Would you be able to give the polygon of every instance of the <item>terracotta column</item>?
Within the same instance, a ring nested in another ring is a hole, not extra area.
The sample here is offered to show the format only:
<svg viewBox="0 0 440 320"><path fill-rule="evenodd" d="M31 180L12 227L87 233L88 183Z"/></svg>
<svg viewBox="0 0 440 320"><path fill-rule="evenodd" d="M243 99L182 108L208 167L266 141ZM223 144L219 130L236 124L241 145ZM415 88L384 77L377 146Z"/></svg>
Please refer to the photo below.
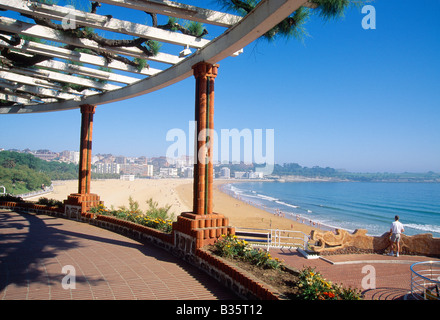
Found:
<svg viewBox="0 0 440 320"><path fill-rule="evenodd" d="M91 174L92 146L93 118L95 112L96 106L90 105L80 105L81 115L81 123L80 146L79 172L78 179L78 193L69 195L66 201L64 201L65 207L65 213L67 217L78 216L78 214L84 215L88 217L94 216L88 212L90 208L102 203L100 200L99 196L90 192Z"/></svg>
<svg viewBox="0 0 440 320"><path fill-rule="evenodd" d="M213 212L213 150L214 110L214 84L218 69L217 65L201 62L193 66L194 74L196 81L195 114L195 119L197 122L196 134L197 140L195 153L193 197L193 212L183 212L177 217L177 221L173 223L174 244L178 250L185 254L190 253L194 254L197 249L207 245L215 243L222 234L234 234L236 228L229 226L229 219L223 215Z"/></svg>
<svg viewBox="0 0 440 320"><path fill-rule="evenodd" d="M95 112L96 106L90 105L80 105L82 117L81 121L80 154L79 165L79 179L78 194L89 194L90 192L91 169L92 151L92 143L93 121L93 117Z"/></svg>
<svg viewBox="0 0 440 320"><path fill-rule="evenodd" d="M196 77L195 118L197 125L197 130L196 134L197 140L197 148L195 152L194 179L194 191L193 212L200 215L212 214L213 208L212 195L213 173L212 153L214 122L214 84L218 69L218 65L214 65L202 62L193 66L195 79Z"/></svg>

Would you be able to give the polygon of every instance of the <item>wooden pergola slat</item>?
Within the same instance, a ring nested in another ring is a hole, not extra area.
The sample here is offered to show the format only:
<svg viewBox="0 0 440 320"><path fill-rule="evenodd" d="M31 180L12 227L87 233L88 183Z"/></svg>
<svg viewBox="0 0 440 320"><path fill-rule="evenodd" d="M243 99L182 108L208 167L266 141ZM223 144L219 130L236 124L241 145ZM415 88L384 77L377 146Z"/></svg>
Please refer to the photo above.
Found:
<svg viewBox="0 0 440 320"><path fill-rule="evenodd" d="M78 26L86 26L112 32L119 33L136 37L140 37L182 46L187 46L195 48L200 48L206 45L210 41L205 39L152 27L140 24L91 13L87 13L79 10L75 10L71 8L54 5L48 5L35 2L31 2L30 6L26 3L20 0L0 0L0 8L8 10L13 10L21 13L39 18L53 19L60 21L69 17L69 22Z"/></svg>
<svg viewBox="0 0 440 320"><path fill-rule="evenodd" d="M205 9L193 6L175 2L163 0L146 1L138 0L101 0L100 2L112 5L124 7L152 13L161 14L178 18L225 27L230 27L239 22L242 18L242 17L234 15L213 10Z"/></svg>
<svg viewBox="0 0 440 320"><path fill-rule="evenodd" d="M148 56L140 49L133 47L103 47L94 41L87 39L82 39L64 34L63 32L47 27L40 25L32 24L5 17L0 17L0 30L10 33L19 34L67 44L79 47L95 50L103 50L115 54L154 61L173 65L183 60L184 59L174 55L160 52L154 56Z"/></svg>
<svg viewBox="0 0 440 320"><path fill-rule="evenodd" d="M58 58L96 66L109 68L141 75L150 76L163 71L155 68L145 68L141 70L116 60L109 62L103 57L71 50L64 48L46 44L43 44L31 41L21 41L21 45L13 46L1 40L0 41L0 46L7 47L11 49L26 53L38 54L51 56L55 58Z"/></svg>

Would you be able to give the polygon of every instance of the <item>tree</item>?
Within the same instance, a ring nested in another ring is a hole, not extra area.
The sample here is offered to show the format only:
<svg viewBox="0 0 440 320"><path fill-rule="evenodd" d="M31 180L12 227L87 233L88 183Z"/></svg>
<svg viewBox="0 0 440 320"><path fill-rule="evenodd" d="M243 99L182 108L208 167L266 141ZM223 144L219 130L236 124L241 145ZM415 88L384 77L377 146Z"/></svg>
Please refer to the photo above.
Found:
<svg viewBox="0 0 440 320"><path fill-rule="evenodd" d="M309 0L307 7L302 6L262 36L267 40L272 41L280 37L291 38L295 38L302 41L307 34L304 26L312 14L316 14L326 21L343 17L346 9L352 6L360 7L365 0ZM244 16L250 13L260 2L260 0L216 0L222 5L224 9L236 12L238 14Z"/></svg>

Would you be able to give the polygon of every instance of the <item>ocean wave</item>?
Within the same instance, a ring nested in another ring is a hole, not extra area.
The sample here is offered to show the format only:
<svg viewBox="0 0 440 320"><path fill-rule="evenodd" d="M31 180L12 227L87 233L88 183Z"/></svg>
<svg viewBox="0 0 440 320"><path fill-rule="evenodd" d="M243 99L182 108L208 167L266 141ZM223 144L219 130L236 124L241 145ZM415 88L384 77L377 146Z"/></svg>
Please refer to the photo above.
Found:
<svg viewBox="0 0 440 320"><path fill-rule="evenodd" d="M294 208L299 208L299 206L289 204L282 201L277 201L279 200L275 201L276 203L286 206Z"/></svg>
<svg viewBox="0 0 440 320"><path fill-rule="evenodd" d="M405 228L406 227L429 232L440 233L440 226L436 225L432 225L426 224L425 225L419 224L413 224L409 223L411 224L403 224Z"/></svg>
<svg viewBox="0 0 440 320"><path fill-rule="evenodd" d="M278 201L279 199L264 195L260 194L257 193L257 196L262 199L270 201Z"/></svg>

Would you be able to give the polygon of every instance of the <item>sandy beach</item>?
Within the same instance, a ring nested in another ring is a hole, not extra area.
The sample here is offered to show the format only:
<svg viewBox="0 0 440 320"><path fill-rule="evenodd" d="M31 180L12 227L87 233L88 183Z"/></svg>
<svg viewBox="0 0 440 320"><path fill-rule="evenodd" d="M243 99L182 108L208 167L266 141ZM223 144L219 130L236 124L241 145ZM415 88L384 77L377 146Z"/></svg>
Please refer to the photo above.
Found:
<svg viewBox="0 0 440 320"><path fill-rule="evenodd" d="M108 180L91 180L91 192L99 195L101 200L107 208L113 207L116 209L122 206L128 207L129 203L129 197L138 202L141 209L145 211L148 207L146 201L151 198L158 203L160 207L171 205L170 212L174 212L175 216L185 211L190 211L190 207L185 206L176 191L177 186L188 184L192 184L192 179L145 179L129 181L114 179ZM43 195L42 197L63 201L70 194L78 192L78 180L70 180L68 181L58 181L54 182L54 191L48 194ZM39 197L27 199L35 202Z"/></svg>
<svg viewBox="0 0 440 320"><path fill-rule="evenodd" d="M148 206L146 202L150 197L159 204L159 206L171 205L171 211L176 218L181 212L192 211L193 179L146 179L144 180L127 181L119 180L92 180L91 185L91 192L99 195L105 206L109 208L113 207L128 206L128 200L130 196L139 203L141 209L145 210ZM230 226L246 228L297 230L309 234L311 230L316 228L285 218L274 215L266 211L234 198L222 192L218 188L221 184L233 182L230 180L214 180L214 212L222 214L230 219ZM72 181L59 181L54 184L54 191L43 196L50 199L65 200L69 194L77 192L78 181L74 180ZM28 200L37 200L37 198Z"/></svg>

